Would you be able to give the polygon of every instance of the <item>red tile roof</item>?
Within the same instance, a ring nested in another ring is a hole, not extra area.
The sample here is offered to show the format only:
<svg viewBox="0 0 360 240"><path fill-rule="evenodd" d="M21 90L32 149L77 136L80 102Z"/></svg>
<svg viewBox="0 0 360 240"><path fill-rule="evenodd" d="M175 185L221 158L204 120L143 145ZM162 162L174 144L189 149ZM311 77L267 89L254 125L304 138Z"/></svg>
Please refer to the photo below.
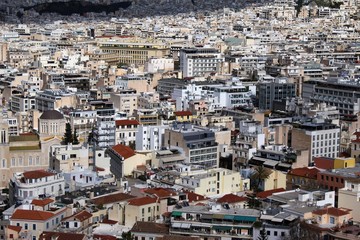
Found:
<svg viewBox="0 0 360 240"><path fill-rule="evenodd" d="M103 219L101 223L106 224L113 225L118 223L118 221L111 220L107 219Z"/></svg>
<svg viewBox="0 0 360 240"><path fill-rule="evenodd" d="M302 168L297 168L290 170L288 174L297 176L304 177L312 179L317 179L317 175L320 171L320 170L316 168L312 168L304 167Z"/></svg>
<svg viewBox="0 0 360 240"><path fill-rule="evenodd" d="M175 114L173 115L178 116L189 116L193 115L191 111L177 111L173 113Z"/></svg>
<svg viewBox="0 0 360 240"><path fill-rule="evenodd" d="M93 240L116 240L117 238L113 236L108 235L104 235L94 234L93 238L95 239Z"/></svg>
<svg viewBox="0 0 360 240"><path fill-rule="evenodd" d="M86 210L82 210L84 211L81 211L72 215L72 216L67 217L61 220L62 222L66 222L69 219L75 219L81 222L82 222L92 217L92 214L86 211Z"/></svg>
<svg viewBox="0 0 360 240"><path fill-rule="evenodd" d="M148 194L153 195L156 197L163 198L165 198L173 196L177 196L177 193L172 190L163 188L149 188L151 189L147 189L143 191Z"/></svg>
<svg viewBox="0 0 360 240"><path fill-rule="evenodd" d="M116 126L120 126L135 125L140 125L140 123L136 120L116 120L115 122Z"/></svg>
<svg viewBox="0 0 360 240"><path fill-rule="evenodd" d="M218 203L232 203L243 202L247 201L247 198L245 197L238 196L234 194L230 194L232 193L228 194L227 194L222 197L218 199L217 200Z"/></svg>
<svg viewBox="0 0 360 240"><path fill-rule="evenodd" d="M198 194L188 191L184 191L187 195L188 200L191 204L191 202L203 201L208 199L208 198L202 195Z"/></svg>
<svg viewBox="0 0 360 240"><path fill-rule="evenodd" d="M61 240L84 240L86 236L85 234L72 233L56 232L49 232L45 231L39 236L39 240L54 240L52 239Z"/></svg>
<svg viewBox="0 0 360 240"><path fill-rule="evenodd" d="M137 206L141 206L155 203L157 202L157 198L154 198L146 196L146 197L135 198L128 201L129 206L130 205Z"/></svg>
<svg viewBox="0 0 360 240"><path fill-rule="evenodd" d="M136 197L125 193L114 193L112 194L106 195L97 197L91 200L97 205L101 205L113 203L119 202L126 201L132 198L134 198Z"/></svg>
<svg viewBox="0 0 360 240"><path fill-rule="evenodd" d="M333 216L337 216L337 217L349 214L349 211L346 210L333 207L328 207L330 208L325 208L313 211L313 214L319 215L323 215L327 214Z"/></svg>
<svg viewBox="0 0 360 240"><path fill-rule="evenodd" d="M135 155L135 151L129 147L121 144L120 144L113 146L112 149L121 156L125 159L127 159Z"/></svg>
<svg viewBox="0 0 360 240"><path fill-rule="evenodd" d="M54 202L54 200L50 198L46 198L48 199L33 199L31 203L32 205L39 206L43 207L53 202Z"/></svg>
<svg viewBox="0 0 360 240"><path fill-rule="evenodd" d="M154 234L168 234L169 232L169 227L165 224L157 223L153 222L149 222L137 221L133 226L131 230L129 231L132 233Z"/></svg>
<svg viewBox="0 0 360 240"><path fill-rule="evenodd" d="M274 189L266 191L264 191L259 193L258 192L256 196L261 199L264 199L270 196L274 193L277 193L287 191L283 188L276 188L278 189Z"/></svg>
<svg viewBox="0 0 360 240"><path fill-rule="evenodd" d="M7 228L17 232L19 233L21 231L22 227L20 226L8 225Z"/></svg>
<svg viewBox="0 0 360 240"><path fill-rule="evenodd" d="M49 219L54 216L54 214L50 212L34 210L16 209L12 216L11 217L12 220L16 219L17 220L27 220L40 221L44 221Z"/></svg>
<svg viewBox="0 0 360 240"><path fill-rule="evenodd" d="M33 171L28 171L23 173L23 176L27 179L35 179L44 178L49 176L53 176L57 174L53 173L43 170L35 170Z"/></svg>

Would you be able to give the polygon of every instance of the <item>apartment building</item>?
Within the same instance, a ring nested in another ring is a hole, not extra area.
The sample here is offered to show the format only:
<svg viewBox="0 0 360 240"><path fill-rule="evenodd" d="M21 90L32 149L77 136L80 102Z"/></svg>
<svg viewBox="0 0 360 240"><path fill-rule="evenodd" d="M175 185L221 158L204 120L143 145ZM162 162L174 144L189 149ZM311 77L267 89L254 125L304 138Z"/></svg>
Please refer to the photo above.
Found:
<svg viewBox="0 0 360 240"><path fill-rule="evenodd" d="M128 117L129 116L133 116L135 109L139 108L138 107L138 95L135 90L122 90L118 93L111 93L110 96L110 101L114 103L114 108L118 110L120 112L126 113Z"/></svg>
<svg viewBox="0 0 360 240"><path fill-rule="evenodd" d="M239 84L234 84L230 86L216 86L209 88L214 91L213 96L214 94L214 98L217 100L218 106L219 107L223 107L231 109L239 107L252 107L251 94L252 96L252 94L248 87L242 86L244 85L237 83Z"/></svg>
<svg viewBox="0 0 360 240"><path fill-rule="evenodd" d="M143 125L139 125L137 134L136 135L136 150L147 150L151 151L156 150L160 150L164 146L169 146L165 144L164 143L164 138L165 130L169 128L169 126L167 125L156 125L152 126L148 125L149 126Z"/></svg>
<svg viewBox="0 0 360 240"><path fill-rule="evenodd" d="M203 170L196 170L187 172L183 174L180 178L175 181L176 184L188 190L200 195L207 196L229 193L236 193L244 190L249 188L249 182L242 179L240 172L232 171L227 169L221 168L213 168L215 169Z"/></svg>
<svg viewBox="0 0 360 240"><path fill-rule="evenodd" d="M218 166L219 160L218 151L218 145L215 140L215 133L208 129L201 127L196 126L188 123L179 123L175 122L171 128L165 130L164 139L164 146L167 146L171 148L176 148L185 155L186 159L186 163L198 165L202 165L205 167L214 167Z"/></svg>
<svg viewBox="0 0 360 240"><path fill-rule="evenodd" d="M180 50L180 70L182 71L183 77L204 77L213 74L220 72L220 63L224 62L224 58L220 52L216 49L212 48L185 48Z"/></svg>
<svg viewBox="0 0 360 240"><path fill-rule="evenodd" d="M155 109L141 109L137 108L139 109L134 109L134 116L138 122L142 125L148 126L150 125L155 126L153 125L158 125L159 122L157 110Z"/></svg>
<svg viewBox="0 0 360 240"><path fill-rule="evenodd" d="M309 151L309 163L313 161L313 157L318 157L323 156L336 158L339 154L340 136L340 128L333 124L327 123L323 120L316 120L315 118L313 122L308 122L303 124L295 125L292 131L292 135L291 140L292 146L295 150L308 149Z"/></svg>
<svg viewBox="0 0 360 240"><path fill-rule="evenodd" d="M76 106L76 102L77 103L75 94L71 93L61 90L55 90L47 89L43 91L38 93L37 94L35 98L36 104L36 108L40 111L53 110L57 110L63 107L74 106Z"/></svg>
<svg viewBox="0 0 360 240"><path fill-rule="evenodd" d="M126 226L132 226L138 221L155 221L160 218L160 204L157 198L153 197L146 196L144 197L137 198L131 199L129 200L125 208L125 222Z"/></svg>
<svg viewBox="0 0 360 240"><path fill-rule="evenodd" d="M272 110L273 108L273 101L276 100L280 100L290 98L290 99L296 97L296 85L293 83L289 82L285 79L278 78L271 82L261 82L257 84L257 95L259 99L259 108L265 110Z"/></svg>
<svg viewBox="0 0 360 240"><path fill-rule="evenodd" d="M117 120L115 121L116 131L115 140L116 144L121 144L129 146L129 145L136 146L136 134L137 134L140 123L136 120L130 120L126 119L124 120Z"/></svg>
<svg viewBox="0 0 360 240"><path fill-rule="evenodd" d="M89 166L89 151L88 146L84 146L80 145L78 146L74 145L53 145L50 150L51 154L50 159L50 168L58 172L70 172L75 169L76 166L82 166L86 168Z"/></svg>
<svg viewBox="0 0 360 240"><path fill-rule="evenodd" d="M23 201L27 199L32 199L43 196L60 196L64 194L65 188L65 181L63 175L58 173L49 171L41 170L34 170L32 171L26 171L22 173L18 173L13 176L10 180L9 189L9 197L11 202L13 203L17 200Z"/></svg>
<svg viewBox="0 0 360 240"><path fill-rule="evenodd" d="M354 221L359 221L360 219L360 208L358 207L359 203L360 193L360 183L358 179L354 178L350 179L345 180L344 187L338 190L338 207L341 208L352 209L352 216Z"/></svg>
<svg viewBox="0 0 360 240"><path fill-rule="evenodd" d="M351 81L352 80L347 81L339 79L340 80L329 80L325 82L321 81L310 81L304 82L303 87L303 99L313 102L320 102L325 103L329 106L335 106L339 110L340 114L357 114L360 110L360 88L359 84Z"/></svg>
<svg viewBox="0 0 360 240"><path fill-rule="evenodd" d="M97 116L96 121L96 127L94 131L93 130L94 138L98 147L103 149L108 147L110 146L114 146L115 144L116 129L114 117L111 115L107 115L109 116Z"/></svg>

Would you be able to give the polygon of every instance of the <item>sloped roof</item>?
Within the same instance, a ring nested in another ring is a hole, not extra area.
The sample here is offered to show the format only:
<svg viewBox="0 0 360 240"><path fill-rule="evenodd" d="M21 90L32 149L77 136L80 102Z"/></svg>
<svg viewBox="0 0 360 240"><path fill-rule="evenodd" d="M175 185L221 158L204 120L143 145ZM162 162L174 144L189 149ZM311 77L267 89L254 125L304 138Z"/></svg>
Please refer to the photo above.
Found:
<svg viewBox="0 0 360 240"><path fill-rule="evenodd" d="M54 202L54 200L50 198L46 198L48 199L33 199L31 203L32 205L39 206L43 207L53 202Z"/></svg>
<svg viewBox="0 0 360 240"><path fill-rule="evenodd" d="M302 168L297 168L290 170L288 174L297 176L309 178L313 179L317 179L317 173L321 171L320 170L316 168L312 168L304 167Z"/></svg>
<svg viewBox="0 0 360 240"><path fill-rule="evenodd" d="M283 188L276 188L278 189L274 189L266 191L264 191L259 193L258 192L256 196L259 198L264 199L270 196L274 193L277 193L287 191Z"/></svg>
<svg viewBox="0 0 360 240"><path fill-rule="evenodd" d="M45 111L44 111L42 115L41 114L40 119L47 120L57 120L62 119L64 118L63 114L56 110L47 110Z"/></svg>
<svg viewBox="0 0 360 240"><path fill-rule="evenodd" d="M39 240L54 240L52 239L61 240L81 240L85 239L86 234L73 233L55 232L49 232L45 231L39 236Z"/></svg>
<svg viewBox="0 0 360 240"><path fill-rule="evenodd" d="M19 233L21 231L22 227L20 226L8 225L7 228L17 232Z"/></svg>
<svg viewBox="0 0 360 240"><path fill-rule="evenodd" d="M131 205L136 206L140 206L156 203L157 199L155 198L150 197L146 196L146 197L135 198L128 201L128 204Z"/></svg>
<svg viewBox="0 0 360 240"><path fill-rule="evenodd" d="M189 116L193 115L191 111L177 111L173 113L175 114L173 115L178 116Z"/></svg>
<svg viewBox="0 0 360 240"><path fill-rule="evenodd" d="M143 191L148 194L155 195L158 197L163 198L174 196L175 196L178 194L174 191L169 189L161 188L150 188Z"/></svg>
<svg viewBox="0 0 360 240"><path fill-rule="evenodd" d="M133 125L140 125L140 123L136 120L129 120L125 119L127 120L116 120L115 122L116 126L120 126Z"/></svg>
<svg viewBox="0 0 360 240"><path fill-rule="evenodd" d="M11 218L13 220L15 219L24 220L43 221L47 220L54 216L54 214L50 212L34 210L16 209Z"/></svg>
<svg viewBox="0 0 360 240"><path fill-rule="evenodd" d="M165 224L150 222L137 221L134 225L130 231L133 233L134 232L140 233L163 234L168 234L169 232L169 227Z"/></svg>
<svg viewBox="0 0 360 240"><path fill-rule="evenodd" d="M23 173L23 176L27 179L37 179L55 175L57 174L53 173L43 170L36 170L32 171L28 171Z"/></svg>
<svg viewBox="0 0 360 240"><path fill-rule="evenodd" d="M121 144L120 144L113 146L112 149L113 150L125 159L129 158L135 155L135 151L129 147Z"/></svg>
<svg viewBox="0 0 360 240"><path fill-rule="evenodd" d="M70 216L63 219L62 218L62 222L64 222L68 220L69 219L75 218L76 219L81 222L82 222L92 217L92 214L86 211L87 210L83 210Z"/></svg>
<svg viewBox="0 0 360 240"><path fill-rule="evenodd" d="M232 203L243 202L247 201L247 198L245 197L238 196L234 194L230 194L232 193L228 194L227 194L222 197L218 199L217 200L218 203Z"/></svg>
<svg viewBox="0 0 360 240"><path fill-rule="evenodd" d="M125 193L114 193L116 194L111 194L102 196L92 199L93 203L97 205L102 205L106 204L119 202L128 200L129 199L134 198L136 197Z"/></svg>
<svg viewBox="0 0 360 240"><path fill-rule="evenodd" d="M328 207L330 208L325 208L313 211L313 214L319 215L323 215L327 214L333 216L337 216L337 217L349 214L349 211L348 211L341 209L333 207Z"/></svg>

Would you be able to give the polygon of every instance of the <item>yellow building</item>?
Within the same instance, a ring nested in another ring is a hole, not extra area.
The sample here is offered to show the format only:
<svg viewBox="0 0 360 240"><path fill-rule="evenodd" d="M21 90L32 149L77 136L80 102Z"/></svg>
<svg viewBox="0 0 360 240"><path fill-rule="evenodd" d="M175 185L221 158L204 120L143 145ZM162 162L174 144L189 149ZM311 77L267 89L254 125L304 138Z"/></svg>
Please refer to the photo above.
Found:
<svg viewBox="0 0 360 240"><path fill-rule="evenodd" d="M335 158L334 163L334 169L345 168L351 168L355 167L356 162L355 158Z"/></svg>
<svg viewBox="0 0 360 240"><path fill-rule="evenodd" d="M158 201L157 198L154 198L146 196L146 197L137 198L129 200L127 205L125 207L125 226L132 226L138 221L155 221L155 220L160 218L160 206Z"/></svg>
<svg viewBox="0 0 360 240"><path fill-rule="evenodd" d="M342 226L342 225L347 223L349 219L352 219L351 209L344 208L324 207L326 208L316 210L312 212L314 221L316 221L321 227L321 225L325 225Z"/></svg>
<svg viewBox="0 0 360 240"><path fill-rule="evenodd" d="M170 49L165 45L161 43L151 43L143 41L121 42L123 41L109 41L105 42L99 42L98 45L104 53L114 53L118 55L120 63L131 64L144 65L149 59L153 57L162 58L170 54Z"/></svg>
<svg viewBox="0 0 360 240"><path fill-rule="evenodd" d="M275 189L282 188L286 189L286 173L276 170L271 170L271 173L268 179L265 180L263 184L264 185L263 188L264 191Z"/></svg>
<svg viewBox="0 0 360 240"><path fill-rule="evenodd" d="M175 113L174 111L175 118L176 116L176 121L181 122L192 122L193 118L193 115L191 111L176 111Z"/></svg>
<svg viewBox="0 0 360 240"><path fill-rule="evenodd" d="M234 193L249 189L250 184L248 180L242 179L241 174L238 172L222 168L216 168L209 170L200 170L183 173L183 176L176 180L177 184L182 186L183 188L198 194L206 196L229 193Z"/></svg>

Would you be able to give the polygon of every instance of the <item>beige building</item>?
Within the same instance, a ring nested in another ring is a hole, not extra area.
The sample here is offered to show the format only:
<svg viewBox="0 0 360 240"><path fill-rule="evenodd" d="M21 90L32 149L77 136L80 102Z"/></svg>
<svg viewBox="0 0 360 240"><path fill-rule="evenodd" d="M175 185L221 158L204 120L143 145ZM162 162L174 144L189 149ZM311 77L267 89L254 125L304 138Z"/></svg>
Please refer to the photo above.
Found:
<svg viewBox="0 0 360 240"><path fill-rule="evenodd" d="M263 184L264 184L263 190L265 191L275 189L282 188L286 189L286 173L276 170L274 170L272 169L268 179L265 180Z"/></svg>
<svg viewBox="0 0 360 240"><path fill-rule="evenodd" d="M349 179L345 181L345 185L344 188L338 190L338 206L339 208L343 208L352 209L352 214L354 222L355 221L360 221L360 210L359 206L360 192L360 183L358 179Z"/></svg>
<svg viewBox="0 0 360 240"><path fill-rule="evenodd" d="M134 114L134 110L138 108L138 95L133 91L122 91L119 93L111 93L110 96L110 101L114 104L114 108L118 110L117 111L125 113L129 116L131 116Z"/></svg>
<svg viewBox="0 0 360 240"><path fill-rule="evenodd" d="M244 190L245 189L249 189L250 185L248 180L242 179L241 174L238 172L222 168L213 168L215 169L203 170L199 170L182 173L181 177L175 181L176 184L190 191L193 191L194 193L206 196L229 193L236 193Z"/></svg>
<svg viewBox="0 0 360 240"><path fill-rule="evenodd" d="M45 110L39 119L39 132L42 137L53 136L58 136L62 137L64 135L66 122L65 118L63 114L56 110Z"/></svg>
<svg viewBox="0 0 360 240"><path fill-rule="evenodd" d="M138 41L134 41L124 42L119 41L115 41L99 42L98 45L104 53L116 53L119 57L119 62L131 65L131 64L140 65L144 65L150 58L154 57L158 58L162 58L170 54L170 49L165 45L161 43L151 43L143 41Z"/></svg>
<svg viewBox="0 0 360 240"><path fill-rule="evenodd" d="M58 172L63 172L67 173L73 171L76 166L81 166L86 169L89 165L89 148L81 145L55 145L51 147L50 168L55 170Z"/></svg>
<svg viewBox="0 0 360 240"><path fill-rule="evenodd" d="M154 221L160 218L160 205L156 197L153 198L148 196L145 197L135 198L128 201L128 203L125 207L125 226L132 226L138 221Z"/></svg>

